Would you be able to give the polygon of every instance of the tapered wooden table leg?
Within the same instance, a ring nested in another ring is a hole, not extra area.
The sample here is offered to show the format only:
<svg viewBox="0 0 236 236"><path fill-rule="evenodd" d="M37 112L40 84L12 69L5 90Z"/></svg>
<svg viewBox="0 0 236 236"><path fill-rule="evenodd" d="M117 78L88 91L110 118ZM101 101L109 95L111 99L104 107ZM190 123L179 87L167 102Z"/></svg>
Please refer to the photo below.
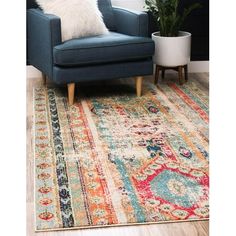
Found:
<svg viewBox="0 0 236 236"><path fill-rule="evenodd" d="M182 74L183 66L179 66L178 69L179 83L181 85L183 85L184 81L183 83L183 75Z"/></svg>
<svg viewBox="0 0 236 236"><path fill-rule="evenodd" d="M75 83L69 83L68 85L67 83L68 91L68 101L69 105L73 105L74 101L74 95L75 87Z"/></svg>
<svg viewBox="0 0 236 236"><path fill-rule="evenodd" d="M154 84L157 84L158 83L159 75L160 68L157 64L156 66L155 75L155 79Z"/></svg>
<svg viewBox="0 0 236 236"><path fill-rule="evenodd" d="M165 77L165 70L166 69L162 68L162 79L166 78Z"/></svg>
<svg viewBox="0 0 236 236"><path fill-rule="evenodd" d="M142 90L142 83L143 77L139 76L140 77L136 77L136 92L137 96L141 96Z"/></svg>
<svg viewBox="0 0 236 236"><path fill-rule="evenodd" d="M185 80L187 83L188 79L188 65L185 65L184 68Z"/></svg>

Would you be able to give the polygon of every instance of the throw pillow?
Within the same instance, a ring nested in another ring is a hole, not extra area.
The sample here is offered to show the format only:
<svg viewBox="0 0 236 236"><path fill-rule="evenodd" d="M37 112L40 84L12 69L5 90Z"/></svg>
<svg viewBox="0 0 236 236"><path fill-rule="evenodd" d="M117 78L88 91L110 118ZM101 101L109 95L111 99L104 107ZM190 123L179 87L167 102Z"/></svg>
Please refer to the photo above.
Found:
<svg viewBox="0 0 236 236"><path fill-rule="evenodd" d="M35 0L42 9L44 13L53 14L61 18L61 27L62 41L68 40L74 38L90 36L96 35L107 34L108 30L103 22L102 15L98 8L97 0Z"/></svg>

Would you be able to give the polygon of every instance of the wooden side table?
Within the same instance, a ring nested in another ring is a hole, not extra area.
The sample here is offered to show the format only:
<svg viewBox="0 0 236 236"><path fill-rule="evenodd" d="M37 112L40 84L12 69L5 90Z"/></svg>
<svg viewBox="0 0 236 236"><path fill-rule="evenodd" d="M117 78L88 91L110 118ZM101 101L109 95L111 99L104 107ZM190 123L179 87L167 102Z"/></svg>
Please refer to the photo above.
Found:
<svg viewBox="0 0 236 236"><path fill-rule="evenodd" d="M188 81L188 70L187 63L186 65L182 65L173 67L168 67L157 65L156 64L155 79L154 83L156 84L158 83L159 75L160 70L162 73L162 78L164 79L165 74L165 70L171 69L176 71L178 72L179 82L180 85L183 85L183 83ZM184 70L184 79L183 76L183 68Z"/></svg>

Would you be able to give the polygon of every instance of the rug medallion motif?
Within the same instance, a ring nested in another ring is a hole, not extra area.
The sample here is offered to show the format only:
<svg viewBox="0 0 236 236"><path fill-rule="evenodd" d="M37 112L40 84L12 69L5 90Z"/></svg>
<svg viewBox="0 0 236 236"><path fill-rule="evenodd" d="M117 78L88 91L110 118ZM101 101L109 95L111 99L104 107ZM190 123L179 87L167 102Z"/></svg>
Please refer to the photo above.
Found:
<svg viewBox="0 0 236 236"><path fill-rule="evenodd" d="M111 86L104 89L103 93L96 92L96 88L91 88L91 95L85 95L79 98L73 106L68 106L65 89L39 87L34 90L34 140L35 162L35 208L36 230L51 230L113 225L130 225L140 223L166 222L184 220L200 220L209 218L208 194L209 189L208 164L208 92L196 82L189 81L186 85L180 86L173 83L160 84L157 88L149 83L145 83L142 97L136 97L133 86L123 85L113 91Z"/></svg>

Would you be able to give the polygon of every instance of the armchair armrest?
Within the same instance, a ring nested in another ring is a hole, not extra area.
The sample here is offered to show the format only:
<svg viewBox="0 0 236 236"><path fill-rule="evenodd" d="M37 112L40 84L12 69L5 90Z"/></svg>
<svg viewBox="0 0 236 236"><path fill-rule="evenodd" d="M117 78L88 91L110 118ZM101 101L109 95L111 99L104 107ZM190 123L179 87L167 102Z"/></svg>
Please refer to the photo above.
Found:
<svg viewBox="0 0 236 236"><path fill-rule="evenodd" d="M144 12L133 11L122 8L117 7L113 7L113 11L115 16L116 27L118 32L121 33L130 35L135 36L144 36L144 37L148 36L148 15Z"/></svg>
<svg viewBox="0 0 236 236"><path fill-rule="evenodd" d="M53 58L53 47L61 43L61 27L60 18L54 15L49 14L45 14L39 9L28 9L27 12L27 36L28 44L27 46L29 63L34 66L40 70L48 76L52 78Z"/></svg>

